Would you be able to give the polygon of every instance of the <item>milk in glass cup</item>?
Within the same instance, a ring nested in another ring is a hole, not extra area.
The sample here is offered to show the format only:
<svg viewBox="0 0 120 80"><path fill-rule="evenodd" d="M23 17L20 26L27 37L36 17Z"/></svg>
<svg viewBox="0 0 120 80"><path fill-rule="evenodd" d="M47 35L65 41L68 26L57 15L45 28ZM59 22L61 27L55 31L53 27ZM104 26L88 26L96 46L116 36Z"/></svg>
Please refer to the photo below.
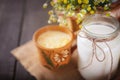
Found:
<svg viewBox="0 0 120 80"><path fill-rule="evenodd" d="M118 66L120 55L120 41L119 26L120 26L118 21L114 18L110 16L107 16L103 14L95 14L88 17L83 21L82 26L83 27L80 31L77 36L78 61L78 69L82 76L87 80L106 80L111 78L115 72Z"/></svg>

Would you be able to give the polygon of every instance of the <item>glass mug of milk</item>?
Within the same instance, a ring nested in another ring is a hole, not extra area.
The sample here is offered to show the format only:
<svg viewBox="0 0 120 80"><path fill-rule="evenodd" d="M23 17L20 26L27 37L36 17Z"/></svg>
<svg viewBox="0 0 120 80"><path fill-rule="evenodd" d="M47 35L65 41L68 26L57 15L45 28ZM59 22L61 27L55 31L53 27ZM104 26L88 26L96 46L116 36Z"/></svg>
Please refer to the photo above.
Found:
<svg viewBox="0 0 120 80"><path fill-rule="evenodd" d="M42 65L43 65L48 68L54 70L55 70L60 67L64 65L69 63L71 56L71 48L73 39L73 35L71 31L66 28L55 25L47 25L49 26L45 26L36 31L33 36L33 41L34 39L35 44L37 47L39 52L40 58Z"/></svg>
<svg viewBox="0 0 120 80"><path fill-rule="evenodd" d="M107 16L103 14L95 14L90 16L89 16L83 21L82 26L83 27L79 32L77 36L77 40L78 58L78 69L82 76L87 80L108 80L112 77L116 70L118 66L120 55L120 41L119 26L120 26L118 21L114 18L110 16Z"/></svg>

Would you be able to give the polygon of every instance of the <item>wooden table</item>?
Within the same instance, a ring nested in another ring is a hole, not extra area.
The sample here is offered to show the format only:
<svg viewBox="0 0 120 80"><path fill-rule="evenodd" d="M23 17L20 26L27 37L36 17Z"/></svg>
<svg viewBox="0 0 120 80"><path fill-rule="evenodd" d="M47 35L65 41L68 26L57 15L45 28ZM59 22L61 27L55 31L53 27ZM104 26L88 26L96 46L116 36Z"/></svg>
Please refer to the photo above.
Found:
<svg viewBox="0 0 120 80"><path fill-rule="evenodd" d="M42 8L42 4L46 1L44 0L0 0L0 80L36 80L33 76L28 73L20 63L20 62L17 61L10 52L13 49L19 46L32 39L32 36L35 30L36 30L42 26L46 25L47 24L48 16L47 11L51 8L44 9ZM115 77L111 80L120 80L120 75L119 71L120 71L118 68L118 72L117 72Z"/></svg>

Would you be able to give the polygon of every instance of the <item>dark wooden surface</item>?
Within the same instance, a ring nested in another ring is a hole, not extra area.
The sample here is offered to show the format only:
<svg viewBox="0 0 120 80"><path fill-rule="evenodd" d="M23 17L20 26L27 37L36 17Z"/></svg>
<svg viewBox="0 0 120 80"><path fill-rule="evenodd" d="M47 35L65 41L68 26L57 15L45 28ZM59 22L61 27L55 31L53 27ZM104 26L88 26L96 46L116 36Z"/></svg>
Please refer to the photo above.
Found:
<svg viewBox="0 0 120 80"><path fill-rule="evenodd" d="M47 11L51 8L49 7L48 9L44 9L43 10L42 5L45 1L46 0L0 0L0 80L36 80L33 76L28 73L20 63L14 58L10 52L13 49L19 46L32 39L33 32L42 26L47 25L48 16ZM114 77L120 76L120 74L118 74ZM112 80L120 80L116 78ZM120 71L119 69L118 73Z"/></svg>
<svg viewBox="0 0 120 80"><path fill-rule="evenodd" d="M35 78L29 74L19 62L14 58L10 52L13 49L19 46L32 39L33 32L37 29L47 24L47 21L48 17L47 12L49 8L47 9L43 9L42 6L42 4L46 1L42 0L0 0L0 80L35 80Z"/></svg>

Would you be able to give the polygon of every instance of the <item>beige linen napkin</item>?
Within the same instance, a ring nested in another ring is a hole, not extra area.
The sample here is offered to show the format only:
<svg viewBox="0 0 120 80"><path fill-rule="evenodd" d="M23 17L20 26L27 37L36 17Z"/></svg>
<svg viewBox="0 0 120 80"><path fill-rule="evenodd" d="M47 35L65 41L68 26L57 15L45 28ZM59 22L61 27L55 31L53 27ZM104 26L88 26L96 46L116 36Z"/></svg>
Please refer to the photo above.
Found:
<svg viewBox="0 0 120 80"><path fill-rule="evenodd" d="M10 52L15 56L15 57L23 66L26 70L38 80L82 80L81 76L77 69L77 50L74 51L72 55L72 58L69 64L60 69L56 71L52 71L48 69L41 65L41 64L37 50L37 49L33 42L31 41L28 42L21 46L17 48L16 48Z"/></svg>

